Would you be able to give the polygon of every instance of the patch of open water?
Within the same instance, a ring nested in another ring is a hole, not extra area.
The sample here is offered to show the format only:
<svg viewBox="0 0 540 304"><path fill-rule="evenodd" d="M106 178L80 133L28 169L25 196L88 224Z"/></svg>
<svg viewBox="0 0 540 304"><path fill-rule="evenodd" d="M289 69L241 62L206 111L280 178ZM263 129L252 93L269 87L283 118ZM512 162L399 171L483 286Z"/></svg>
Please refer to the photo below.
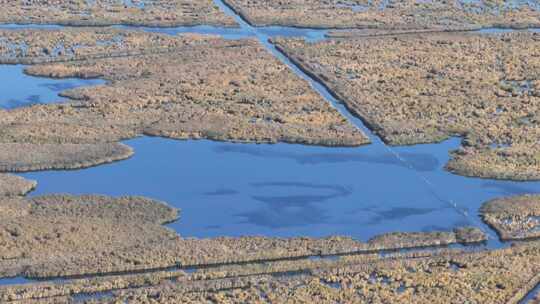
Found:
<svg viewBox="0 0 540 304"><path fill-rule="evenodd" d="M65 99L57 95L62 91L78 87L97 85L105 83L103 79L79 79L75 78L57 79L35 77L24 74L24 66L20 65L0 65L0 109L11 109L24 106L28 106L34 104L39 104L64 101Z"/></svg>
<svg viewBox="0 0 540 304"><path fill-rule="evenodd" d="M222 29L208 26L173 28L138 28L143 30L170 33L196 32L222 35L230 38L257 37L269 51L292 69L296 74L305 79L343 114L371 137L373 145L356 148L330 148L283 144L260 145L203 141L177 141L146 137L125 142L136 149L136 155L130 160L99 167L76 171L33 172L22 175L39 181L38 189L32 195L61 192L76 193L96 193L114 195L143 195L163 200L182 210L181 220L169 225L182 235L200 237L252 235L285 236L324 236L338 234L348 235L364 240L380 233L395 231L420 231L445 230L464 225L486 226L478 221L477 210L482 202L503 195L540 192L540 183L524 183L482 180L457 176L444 171L443 167L448 159L448 151L459 147L459 138L436 144L389 148L369 132L358 118L354 117L322 86L300 70L268 42L269 37L276 35L301 36L312 40L323 39L325 31L319 30L273 27L255 28L250 26L220 1L215 1L225 12L234 16L240 25L238 29ZM26 99L15 94L26 94L34 100L52 101L56 99L57 90L72 87L77 80L53 80L22 75L22 66L1 66L0 76L8 91L9 99ZM7 25L8 28L28 28L23 25ZM85 80L78 83L82 85L94 84ZM501 246L497 241L492 246Z"/></svg>
<svg viewBox="0 0 540 304"><path fill-rule="evenodd" d="M532 301L535 299L537 295L540 295L540 284L539 284L528 293L527 294L519 303L520 304L527 304L536 303Z"/></svg>
<svg viewBox="0 0 540 304"><path fill-rule="evenodd" d="M453 175L443 170L450 149L456 148L459 141L454 139L438 144L395 148L413 167L406 167L380 145L373 145L356 148L327 148L284 144L268 145L237 144L206 141L178 141L144 137L125 142L135 149L136 155L130 160L84 170L25 173L23 177L38 180L38 188L32 195L63 192L78 194L93 193L112 195L142 195L162 200L182 209L181 220L168 225L184 236L204 237L254 235L281 236L310 236L347 235L364 240L383 232L445 230L464 225L476 225L477 211L482 202L500 196L528 193L540 193L540 183L524 183L475 179ZM438 194L452 200L459 210L465 211L471 217L465 217L439 198ZM437 194L418 179L418 173L434 183Z"/></svg>
<svg viewBox="0 0 540 304"><path fill-rule="evenodd" d="M93 193L111 195L142 195L162 200L182 210L181 219L168 225L183 236L207 237L224 236L262 235L279 237L345 235L364 240L384 232L446 230L465 225L474 225L490 231L478 218L477 213L482 202L496 197L529 193L540 193L540 182L516 182L487 180L457 176L445 171L443 167L448 159L448 151L459 147L459 139L455 138L436 144L389 148L369 132L358 118L354 117L322 86L300 70L267 41L272 36L301 36L312 41L323 39L326 31L278 27L252 28L238 16L234 15L241 27L237 29L223 29L206 26L163 29L138 27L142 30L174 34L191 32L221 35L228 39L257 37L269 51L292 69L296 74L310 82L312 86L344 115L370 136L373 145L354 148L332 148L283 144L253 144L200 141L179 141L147 137L125 141L137 151L133 159L98 167L74 171L33 172L21 175L38 181L38 189L30 195L54 193ZM53 79L32 77L23 74L23 66L0 66L1 100L0 107L7 108L63 100L56 95L63 90L79 86L101 84L103 80ZM1 285L23 283L29 280L18 278L1 280ZM488 246L495 249L504 245L492 238ZM0 28L28 28L34 25L4 25ZM215 2L230 15L231 10L220 1ZM60 28L60 26L46 25L37 28ZM487 33L498 32L495 29L482 30Z"/></svg>
<svg viewBox="0 0 540 304"><path fill-rule="evenodd" d="M145 137L125 142L136 149L136 155L128 161L77 171L40 172L23 174L24 177L38 180L39 186L33 195L58 192L79 193L98 193L112 195L142 195L166 201L182 210L180 221L169 225L182 235L200 237L254 235L283 236L325 236L335 234L343 234L365 239L379 233L399 230L408 231L447 229L463 224L461 217L435 198L431 192L420 184L413 170L405 167L379 146L372 145L360 148L326 148L284 144L270 145L237 144L206 141L176 141ZM407 151L406 156L416 164L415 170L427 172L440 170L443 163L431 154L438 146L416 146Z"/></svg>

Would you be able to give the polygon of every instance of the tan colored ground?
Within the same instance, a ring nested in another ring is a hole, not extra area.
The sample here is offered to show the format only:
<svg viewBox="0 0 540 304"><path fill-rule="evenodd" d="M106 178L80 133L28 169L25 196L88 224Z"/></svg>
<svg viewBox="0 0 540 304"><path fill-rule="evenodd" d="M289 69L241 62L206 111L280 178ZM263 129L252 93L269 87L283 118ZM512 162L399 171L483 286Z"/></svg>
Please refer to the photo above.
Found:
<svg viewBox="0 0 540 304"><path fill-rule="evenodd" d="M108 81L107 85L65 91L61 94L75 100L71 103L41 105L0 112L0 142L49 143L91 143L114 142L144 134L181 139L193 139L204 138L218 140L262 142L282 142L339 146L353 146L368 143L368 139L312 89L307 82L299 78L284 65L274 58L255 40L228 41L216 37L195 35L172 37L167 35L111 30L77 30L60 33L52 31L36 31L35 35L24 32L8 35L11 44L16 41L32 46L27 56L11 54L5 50L3 57L16 62L23 62L32 56L34 62L68 60L54 64L30 66L27 70L29 74L53 77L102 77ZM54 48L62 40L65 47L82 44L68 59L48 56L41 50ZM110 45L87 43L98 37L108 41L122 35L124 43Z"/></svg>
<svg viewBox="0 0 540 304"><path fill-rule="evenodd" d="M504 240L510 240L534 238L540 237L540 195L524 195L519 196L497 199L484 203L480 210L480 213L484 221L495 229Z"/></svg>
<svg viewBox="0 0 540 304"><path fill-rule="evenodd" d="M478 229L464 228L449 232L385 234L364 243L346 237L285 239L257 237L201 239L182 238L161 225L177 218L178 211L159 202L141 197L121 197L55 195L33 198L16 197L27 191L30 182L0 174L0 194L12 196L0 198L0 277L15 276L44 277L90 275L86 278L18 286L0 286L0 301L21 300L17 303L70 303L74 294L114 290L113 299L95 299L96 303L180 303L187 302L248 303L464 303L516 303L540 281L540 244L533 242L491 252L460 252L456 250L433 250L388 254L381 258L374 250L430 246L484 241L486 236ZM114 42L119 32L79 32L42 33L45 39L26 38L26 32L16 33L15 40L33 39L31 55L15 55L6 60L56 63L31 66L29 74L59 77L103 77L110 82L106 85L63 92L76 101L60 105L41 105L9 111L0 111L0 141L2 172L85 167L129 156L132 151L116 141L144 134L181 138L207 138L223 140L280 141L330 145L354 145L368 142L366 138L300 80L263 50L255 41L230 41L198 36L168 38L147 34L125 34L121 43L108 46L91 42L98 36ZM526 144L539 145L532 139L526 139L525 134L538 134L537 122L528 118L526 122L533 121L531 129L503 125L502 138L518 139L521 154ZM419 137L466 135L470 148L476 151L489 145L484 137L446 130ZM52 56L50 52L64 38L72 47L83 41L92 44L67 55ZM514 67L516 60L503 67L519 76L531 62ZM508 120L524 109L520 95L518 105L508 106ZM176 266L203 266L196 272L159 269ZM480 132L477 124L489 124L479 119L469 123L473 132ZM528 179L537 172L534 165L522 175ZM525 93L535 107L534 88ZM108 52L117 54L116 58L101 58ZM527 154L516 162L524 167ZM520 59L527 55L515 50ZM200 66L212 65L210 72ZM510 172L514 178L519 167ZM0 45L0 54L8 54ZM22 158L19 151L29 151ZM508 170L506 159L502 170ZM529 47L524 42L516 47ZM406 133L408 128L395 128ZM148 272L137 276L136 271Z"/></svg>
<svg viewBox="0 0 540 304"><path fill-rule="evenodd" d="M6 174L0 174L0 197L22 196L29 192L35 188L37 184L35 181L25 179L17 176Z"/></svg>
<svg viewBox="0 0 540 304"><path fill-rule="evenodd" d="M0 286L0 301L18 300L27 300L32 298L57 297L69 296L73 294L88 293L96 293L129 288L137 288L157 285L168 280L172 280L186 284L194 283L211 285L213 280L232 279L245 276L257 276L266 274L293 273L306 271L323 267L343 267L357 263L366 263L375 261L379 259L378 254L361 254L327 259L313 259L309 258L279 261L270 261L201 267L194 272L189 272L182 270L168 270L158 271L141 274L134 274L110 275L97 277L79 278L70 279L63 282L36 282L32 284L10 285ZM435 254L435 250L418 254L397 254L389 255L388 258L398 258L428 256Z"/></svg>
<svg viewBox="0 0 540 304"><path fill-rule="evenodd" d="M1 9L0 14L0 23L39 24L54 24L84 26L99 26L120 24L125 25L138 25L163 27L176 26L215 25L232 27L236 25L234 19L226 15L210 0L199 0L195 1L187 0L112 0L66 1L59 0L43 1L0 0Z"/></svg>
<svg viewBox="0 0 540 304"><path fill-rule="evenodd" d="M164 280L160 285L117 291L110 298L96 299L94 303L121 303L125 301L132 303L334 303L484 303L494 304L501 303L518 303L540 280L540 248L537 242L527 244L500 250L469 253L446 252L425 256L410 256L399 259L345 260L313 264L302 271L245 274L238 276L208 279L194 274L178 276L174 281ZM149 285L154 285L149 278Z"/></svg>
<svg viewBox="0 0 540 304"><path fill-rule="evenodd" d="M0 277L23 275L30 277L52 277L104 273L127 272L172 267L179 265L188 266L211 265L297 258L304 257L364 253L382 250L446 245L456 243L474 243L486 240L486 236L476 228L458 229L454 232L406 233L383 235L364 243L345 237L333 237L320 239L300 237L296 238L245 237L239 238L224 237L209 239L180 238L175 232L160 226L177 218L177 211L159 202L139 197L123 197L50 195L36 198L7 197L0 199Z"/></svg>
<svg viewBox="0 0 540 304"><path fill-rule="evenodd" d="M50 271L51 275L61 275L62 267L87 271L97 264L96 268L113 270L121 267L125 264L133 264L137 261L123 260L115 255L140 246L150 246L177 239L174 231L163 228L161 224L176 219L177 215L175 210L158 202L147 199L135 197L112 198L97 196L84 196L78 197L63 195L24 199L20 198L1 198L0 219L0 272L4 276L24 273L29 274ZM84 257L84 264L76 265Z"/></svg>
<svg viewBox="0 0 540 304"><path fill-rule="evenodd" d="M500 26L507 27L515 27L538 26L540 22L540 8L526 5L512 7L509 3L514 1L489 0L485 1L461 1L457 0L443 1L418 1L414 0L398 1L376 0L372 1L364 0L294 0L280 1L264 0L260 1L240 0L224 0L250 23L259 26L275 25L317 28L366 28L389 29L411 29L415 30L430 29L457 29Z"/></svg>
<svg viewBox="0 0 540 304"><path fill-rule="evenodd" d="M313 43L291 39L278 39L276 45L308 72L328 86L360 118L389 144L399 145L438 142L452 136L465 136L463 147L454 153L447 167L450 171L463 175L497 179L540 180L540 83L538 79L540 67L540 34L525 32L515 32L499 35L465 34L424 34L376 37L346 40L329 40Z"/></svg>
<svg viewBox="0 0 540 304"><path fill-rule="evenodd" d="M54 29L44 30L28 29L0 29L0 64L35 64L51 62L64 62L72 60L82 60L97 59L107 57L120 57L173 51L196 44L196 39L181 39L171 35L107 28L88 28L84 29L67 27L60 30ZM199 42L205 43L205 39L199 39Z"/></svg>
<svg viewBox="0 0 540 304"><path fill-rule="evenodd" d="M19 300L44 297L40 303L53 303L74 294L85 293L98 293L113 290L112 296L119 302L126 300L130 303L185 303L190 300L197 303L212 300L216 303L281 303L314 301L318 303L426 303L459 303L474 299L474 303L516 303L540 281L538 273L540 253L538 241L501 250L473 252L450 250L389 255L382 258L376 255L353 255L333 259L281 261L232 265L202 268L193 273L182 271L162 271L144 274L115 275L72 280L0 287L0 300ZM95 303L117 303L103 299Z"/></svg>
<svg viewBox="0 0 540 304"><path fill-rule="evenodd" d="M82 144L75 144L63 143L65 144L43 143L34 144L26 143L0 143L0 172L21 172L47 170L66 170L86 168L121 160L128 158L133 155L133 150L129 147L123 144L115 143Z"/></svg>
<svg viewBox="0 0 540 304"><path fill-rule="evenodd" d="M0 160L0 171L19 171L82 168L129 157L132 151L114 142L142 135L162 136L179 139L195 139L204 138L218 140L264 142L283 142L340 146L353 146L368 143L367 137L336 111L304 81L295 75L254 40L227 41L217 37L194 35L176 36L109 29L67 29L63 30L6 30L0 32L0 62L35 64L27 69L30 74L54 77L104 77L109 84L66 91L61 95L74 99L69 103L41 105L11 110L0 110L0 144L5 148ZM22 147L32 152L21 156L17 149ZM37 64L44 62L52 63L48 65Z"/></svg>
<svg viewBox="0 0 540 304"><path fill-rule="evenodd" d="M50 195L35 198L5 197L0 200L0 277L24 275L29 277L86 276L69 278L65 280L21 285L0 286L0 301L19 303L69 303L74 295L96 293L95 303L114 303L125 301L132 303L176 303L213 301L219 303L305 302L328 303L338 302L355 303L458 303L473 299L475 303L516 303L540 281L540 244L534 241L495 251L421 248L463 242L484 241L486 236L476 228L457 229L453 232L411 233L392 233L375 237L364 243L344 237L317 239L303 237L286 239L259 237L200 239L182 238L161 225L178 218L178 211L160 202L140 197L125 197ZM397 251L379 255L377 251L414 247L412 251ZM194 266L195 273L183 267Z"/></svg>

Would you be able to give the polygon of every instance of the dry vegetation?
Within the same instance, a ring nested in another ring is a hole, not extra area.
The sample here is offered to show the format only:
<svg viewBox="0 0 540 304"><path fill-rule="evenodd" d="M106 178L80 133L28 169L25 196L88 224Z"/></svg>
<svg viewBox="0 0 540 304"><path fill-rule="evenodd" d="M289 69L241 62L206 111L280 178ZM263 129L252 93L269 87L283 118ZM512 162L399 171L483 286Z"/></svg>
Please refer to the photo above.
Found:
<svg viewBox="0 0 540 304"><path fill-rule="evenodd" d="M22 30L4 31L0 43L0 63L34 63L27 70L29 74L59 78L66 77L94 78L101 77L107 80L108 84L65 91L61 94L72 99L67 103L43 105L0 111L0 144L7 148L1 157L8 160L2 163L1 171L21 171L47 169L79 168L128 157L132 152L115 142L145 134L180 139L193 139L204 138L218 140L262 142L282 142L339 146L353 146L368 143L368 138L343 117L309 86L308 82L298 78L283 64L269 54L258 42L251 40L228 41L217 37L196 35L174 36L108 29ZM21 145L33 152L23 158L16 152L15 145Z"/></svg>
<svg viewBox="0 0 540 304"><path fill-rule="evenodd" d="M21 197L35 187L35 182L0 173L0 277L24 276L31 278L67 277L63 280L0 287L0 301L24 303L72 303L75 296L88 295L89 303L268 303L517 303L540 282L540 244L534 241L494 251L420 248L484 242L487 236L478 228L466 227L444 232L384 234L363 242L340 236L324 238L221 237L212 239L185 238L162 226L178 218L179 211L155 200L139 197L124 197L53 195L29 198ZM173 36L109 29L65 29L0 31L0 63L29 63L28 74L51 77L104 78L108 84L64 91L70 102L0 111L0 172L82 168L130 157L132 150L118 141L141 135L153 135L179 139L205 139L259 142L283 142L337 146L368 144L368 138L254 40L231 41L200 35ZM540 35L530 33L514 33L494 36L443 34L324 41L314 44L298 40L277 40L280 49L327 86L390 145L435 142L457 135L465 137L462 148L454 153L448 169L464 175L522 180L540 179L540 81ZM370 27L377 31L464 28L495 25L526 26L538 23L538 11L526 7L504 8L500 1L488 1L481 7L456 1L415 4L407 0L380 7L382 2L297 0L287 2L227 0L252 23L321 27ZM0 12L0 22L100 25L126 23L161 26L208 24L233 25L232 20L219 13L209 1L134 1L70 1L0 1L13 13ZM540 203L537 196L519 196L486 202L481 211L484 220L498 231L504 240L538 237Z"/></svg>
<svg viewBox="0 0 540 304"><path fill-rule="evenodd" d="M456 243L474 243L485 240L486 236L476 228L459 229L454 232L404 233L382 236L365 243L345 237L334 237L322 239L306 238L278 238L256 237L200 239L181 238L172 231L160 225L177 219L177 211L161 203L140 197L123 197L51 195L33 198L8 197L1 199L0 217L0 275L7 276L23 275L31 277L51 277L144 270L168 267L221 264L313 256L358 253L367 253L371 251L446 245Z"/></svg>
<svg viewBox="0 0 540 304"><path fill-rule="evenodd" d="M476 1L453 0L447 1L424 1L408 0L404 1L382 0L294 0L281 1L265 0L260 1L240 0L224 0L251 24L259 26L277 25L316 28L360 28L394 30L420 30L431 29L444 30L467 29L483 27L523 27L538 26L540 22L540 5L533 1L502 1L498 0Z"/></svg>
<svg viewBox="0 0 540 304"><path fill-rule="evenodd" d="M425 34L375 37L346 40L329 40L313 43L292 39L278 39L276 45L303 68L330 88L348 107L389 144L398 145L438 142L452 136L461 136L465 138L461 149L452 153L452 159L446 168L458 174L488 178L522 180L540 180L540 80L540 34L525 32L515 32L497 35L467 34Z"/></svg>
<svg viewBox="0 0 540 304"><path fill-rule="evenodd" d="M497 199L484 203L480 211L483 220L491 226L498 232L502 239L507 240L535 238L540 237L540 196L536 195L524 195L505 198Z"/></svg>
<svg viewBox="0 0 540 304"><path fill-rule="evenodd" d="M163 27L178 26L190 26L207 24L231 27L236 25L234 19L226 15L210 0L199 0L195 1L185 0L80 0L73 1L53 0L24 1L20 0L0 0L1 9L0 14L0 23L35 24L54 24L84 26L100 26L121 24L126 25L138 25Z"/></svg>
<svg viewBox="0 0 540 304"><path fill-rule="evenodd" d="M37 184L35 181L27 180L23 178L17 176L6 174L0 174L0 197L22 196L29 192L35 188Z"/></svg>
<svg viewBox="0 0 540 304"><path fill-rule="evenodd" d="M70 295L80 292L93 292L115 289L113 293L97 293L90 297L92 303L199 303L203 302L224 303L337 303L463 303L469 301L473 303L518 303L540 280L540 247L536 241L528 244L495 251L463 252L448 250L438 252L401 254L382 258L375 256L351 256L333 260L299 260L292 262L274 262L263 264L223 266L200 270L193 273L164 271L150 274L83 279L57 283L42 283L33 285L5 286L0 288L0 297L5 300L49 296L43 302L59 303L70 300Z"/></svg>

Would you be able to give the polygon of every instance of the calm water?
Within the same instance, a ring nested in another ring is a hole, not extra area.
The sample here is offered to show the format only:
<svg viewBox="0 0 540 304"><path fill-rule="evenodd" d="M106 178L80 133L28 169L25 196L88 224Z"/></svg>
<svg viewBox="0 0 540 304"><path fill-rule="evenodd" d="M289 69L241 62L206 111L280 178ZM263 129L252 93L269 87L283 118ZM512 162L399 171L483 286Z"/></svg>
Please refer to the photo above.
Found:
<svg viewBox="0 0 540 304"><path fill-rule="evenodd" d="M540 193L540 182L516 182L485 180L452 175L442 168L448 159L448 151L458 148L460 139L454 138L442 143L393 148L388 147L366 129L360 120L354 117L320 84L313 81L273 47L267 40L275 36L300 36L309 41L323 40L327 31L284 27L253 28L233 12L220 0L215 0L216 4L239 23L240 27L235 29L225 29L209 26L183 27L165 29L138 27L139 30L171 34L192 33L219 35L227 39L256 38L275 56L290 67L297 75L309 81L313 88L370 137L374 144L356 148L331 148L284 144L268 145L240 144L206 141L180 141L158 138L143 137L124 142L135 148L136 154L129 160L83 170L71 171L33 172L20 175L38 181L38 187L30 196L54 193L124 195L141 195L165 201L181 210L181 220L168 225L183 236L202 237L255 235L288 237L293 236L311 236L346 235L363 240L384 232L446 230L465 225L473 225L481 228L491 236L488 247L495 248L503 246L488 227L479 220L478 209L483 202L496 197L530 193ZM57 93L70 88L103 84L102 80L65 79L57 80L27 76L20 65L7 66L0 65L0 109L8 109L35 104L65 101ZM12 25L0 25L3 29L32 28L53 29L62 27L53 25ZM29 283L24 277L0 279L0 285ZM78 300L93 299L110 294L83 294ZM494 28L479 31L487 34L506 32L510 30ZM538 287L525 298L532 298Z"/></svg>
<svg viewBox="0 0 540 304"><path fill-rule="evenodd" d="M298 75L306 80L344 115L370 136L374 144L356 148L331 148L284 144L268 145L240 144L205 141L180 141L146 137L125 141L137 151L131 160L83 170L26 173L22 176L39 181L38 189L30 195L54 193L92 193L114 195L142 195L165 201L182 210L181 220L169 225L184 236L203 237L253 235L282 236L325 236L339 234L366 240L376 234L393 231L421 231L446 230L465 225L474 225L489 230L480 221L477 214L479 206L485 201L495 197L527 193L540 193L540 182L525 183L483 180L453 175L443 170L449 151L459 146L459 139L451 139L439 144L392 148L387 147L336 101L323 86L313 81L293 65L268 42L268 38L278 35L300 36L312 41L324 38L325 31L277 27L255 28L248 25L220 1L215 1L225 12L234 16L240 25L238 29L223 29L207 26L164 29L138 28L142 30L175 34L187 32L218 34L230 39L256 37L275 55ZM28 104L58 101L58 91L78 86L102 83L98 80L83 81L75 79L55 80L27 76L22 73L23 66L0 66L2 107L9 108ZM491 246L501 246L497 241L491 241ZM29 26L9 25L10 29Z"/></svg>
<svg viewBox="0 0 540 304"><path fill-rule="evenodd" d="M200 237L254 235L281 236L325 236L335 234L349 235L364 240L381 232L446 230L463 225L480 225L476 216L480 203L494 197L524 193L540 192L540 184L493 181L460 177L445 172L442 168L447 158L447 151L457 146L458 140L454 139L441 144L413 146L395 149L413 166L408 168L382 147L374 145L357 148L326 148L284 144L270 145L235 144L206 141L178 141L145 137L125 142L136 149L136 155L130 160L84 170L28 173L22 176L39 181L39 187L32 195L63 192L79 194L94 193L113 195L142 195L166 201L172 205L182 209L181 220L170 225L182 235ZM457 204L456 211L449 203ZM432 183L432 187L425 183L424 179Z"/></svg>
<svg viewBox="0 0 540 304"><path fill-rule="evenodd" d="M165 33L171 35L176 35L186 33L195 33L209 35L218 35L226 39L233 39L252 38L257 36L257 34L262 34L268 36L297 37L303 37L309 41L315 41L323 39L328 31L326 30L312 29L306 29L290 27L273 26L257 29L256 31L248 27L234 28L223 28L211 26L178 27L170 28L141 27L125 26L114 26L117 28L132 30L140 30L150 32Z"/></svg>
<svg viewBox="0 0 540 304"><path fill-rule="evenodd" d="M0 65L0 109L12 109L18 107L54 102L59 102L65 99L57 95L62 91L78 87L96 85L105 83L103 80L97 79L86 80L69 78L60 80L47 78L32 77L23 73L24 66L20 65Z"/></svg>
<svg viewBox="0 0 540 304"><path fill-rule="evenodd" d="M526 297L519 302L525 304L526 304L530 302L533 303L532 300L538 295L540 295L540 284L539 284L525 296Z"/></svg>
<svg viewBox="0 0 540 304"><path fill-rule="evenodd" d="M324 236L336 234L348 235L365 240L377 234L392 231L418 231L445 230L464 225L476 225L486 228L478 221L477 210L482 202L494 197L524 193L540 192L540 183L527 183L492 181L455 176L443 170L449 151L459 146L459 139L452 139L440 144L422 145L408 147L388 148L372 136L374 144L356 148L330 148L284 144L268 145L240 144L205 141L180 141L147 137L127 141L137 152L132 159L114 164L76 171L35 172L22 175L40 182L38 188L32 195L55 193L126 195L142 195L163 200L182 210L181 220L170 225L182 235L200 237L254 235L281 236ZM96 82L72 79L66 80L54 80L23 75L23 66L0 66L0 75L4 100L27 100L26 96L35 96L34 100L45 102L58 100L57 93L63 89ZM327 98L332 99L323 88L317 87ZM349 118L362 127L359 121Z"/></svg>

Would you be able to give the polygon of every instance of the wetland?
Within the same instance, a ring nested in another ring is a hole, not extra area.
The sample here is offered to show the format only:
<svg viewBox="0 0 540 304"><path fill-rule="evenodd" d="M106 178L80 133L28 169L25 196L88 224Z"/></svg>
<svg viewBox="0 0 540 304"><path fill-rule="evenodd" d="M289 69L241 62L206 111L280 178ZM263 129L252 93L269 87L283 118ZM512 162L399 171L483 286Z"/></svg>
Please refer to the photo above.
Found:
<svg viewBox="0 0 540 304"><path fill-rule="evenodd" d="M11 25L0 28L0 219L0 300L15 303L179 303L187 302L248 303L320 302L325 303L527 303L534 303L540 279L540 253L538 241L538 141L537 34L529 31L409 34L420 29L396 23L365 35L347 31L327 32L336 26L322 23L303 29L285 26L303 26L301 14L295 22L259 24L243 13L236 15L240 3L200 2L216 12L185 17L164 1L149 5L142 1L118 4L114 1L99 1L75 7L48 9L46 4L26 7L3 22L29 25ZM457 21L493 26L496 21L512 27L534 26L538 7L522 4L505 8L500 15L470 8ZM358 2L350 11L378 13ZM459 60L444 52L458 47L462 52ZM171 19L161 19L161 6L169 8ZM76 10L90 14L95 22L88 23ZM298 6L315 10L319 6L298 2ZM428 30L441 16L430 16ZM170 1L185 8L190 1ZM510 13L520 23L507 23ZM133 10L135 17L126 22L126 14ZM65 25L104 26L112 27L70 27ZM433 54L430 61L421 56L426 53ZM378 9L410 9L391 6Z"/></svg>

